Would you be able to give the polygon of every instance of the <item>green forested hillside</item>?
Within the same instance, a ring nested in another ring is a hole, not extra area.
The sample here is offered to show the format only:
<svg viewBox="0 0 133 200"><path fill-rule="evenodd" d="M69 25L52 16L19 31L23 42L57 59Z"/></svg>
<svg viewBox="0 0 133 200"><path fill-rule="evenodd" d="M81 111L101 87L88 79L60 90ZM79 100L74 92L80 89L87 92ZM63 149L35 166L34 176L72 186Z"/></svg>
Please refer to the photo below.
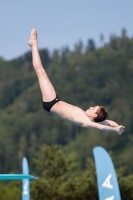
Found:
<svg viewBox="0 0 133 200"><path fill-rule="evenodd" d="M94 44L90 42L85 48L81 43L77 43L73 51L66 48L59 50L54 50L52 55L45 49L40 50L40 54L42 59L43 64L51 80L54 85L58 95L62 100L80 107L85 110L90 106L101 104L108 110L109 118L126 127L124 134L120 136L113 133L106 133L95 130L83 129L72 125L62 120L43 110L41 100L41 95L37 79L34 71L32 67L31 53L30 51L18 58L10 61L0 59L0 169L1 173L14 172L20 172L21 168L21 161L24 155L28 158L29 164L32 171L35 170L32 158L37 157L40 147L44 144L63 144L65 152L77 151L78 159L84 169L87 157L92 155L92 149L96 146L103 146L109 151L113 152L113 158L116 167L127 165L128 173L133 173L133 165L131 161L133 153L132 140L133 142L133 125L132 121L133 117L133 57L133 40L124 36L120 38L112 37L110 43L101 48L96 49Z"/></svg>

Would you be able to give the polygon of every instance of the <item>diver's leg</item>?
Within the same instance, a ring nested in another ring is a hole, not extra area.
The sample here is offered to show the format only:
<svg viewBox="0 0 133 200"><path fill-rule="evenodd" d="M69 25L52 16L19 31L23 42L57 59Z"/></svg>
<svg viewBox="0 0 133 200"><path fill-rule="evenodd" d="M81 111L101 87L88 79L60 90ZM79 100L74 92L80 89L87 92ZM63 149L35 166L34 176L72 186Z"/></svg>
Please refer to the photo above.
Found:
<svg viewBox="0 0 133 200"><path fill-rule="evenodd" d="M37 32L34 28L33 30L32 28L31 33L30 39L28 43L31 47L32 53L32 61L34 69L38 77L40 87L42 95L42 97L43 101L47 102L51 101L56 97L56 93L54 88L47 75L42 65L40 57L38 50L37 33Z"/></svg>

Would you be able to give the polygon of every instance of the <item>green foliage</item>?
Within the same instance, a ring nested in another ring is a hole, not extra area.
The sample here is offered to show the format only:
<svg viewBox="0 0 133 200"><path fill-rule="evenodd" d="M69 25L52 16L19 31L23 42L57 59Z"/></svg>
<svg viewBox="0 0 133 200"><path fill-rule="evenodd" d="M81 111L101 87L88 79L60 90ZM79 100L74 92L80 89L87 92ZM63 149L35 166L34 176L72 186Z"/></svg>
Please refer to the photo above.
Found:
<svg viewBox="0 0 133 200"><path fill-rule="evenodd" d="M126 199L131 200L133 199L133 188L132 190L133 186L133 174L128 176L125 176L126 170L126 168L124 167L122 167L118 169L117 172L118 181L120 186L120 191L122 199L123 200L128 200Z"/></svg>
<svg viewBox="0 0 133 200"><path fill-rule="evenodd" d="M0 184L0 199L3 200L8 200L6 199L11 200L16 200L21 199L21 194L22 196L21 191L20 182L15 181L13 182L12 182L6 185L2 184L2 181Z"/></svg>
<svg viewBox="0 0 133 200"><path fill-rule="evenodd" d="M34 161L41 172L42 170L42 174L38 181L33 182L32 184L32 188L31 195L32 199L45 200L49 199L50 200L65 200L69 199L76 200L85 200L90 199L92 200L97 199L97 189L95 177L95 172L94 165L92 162L92 160L88 160L88 165L89 171L87 168L85 172L79 171L78 170L77 165L74 160L75 160L75 156L72 153L66 156L63 152L61 146L54 145L50 146L45 145L42 150L44 156L40 159Z"/></svg>

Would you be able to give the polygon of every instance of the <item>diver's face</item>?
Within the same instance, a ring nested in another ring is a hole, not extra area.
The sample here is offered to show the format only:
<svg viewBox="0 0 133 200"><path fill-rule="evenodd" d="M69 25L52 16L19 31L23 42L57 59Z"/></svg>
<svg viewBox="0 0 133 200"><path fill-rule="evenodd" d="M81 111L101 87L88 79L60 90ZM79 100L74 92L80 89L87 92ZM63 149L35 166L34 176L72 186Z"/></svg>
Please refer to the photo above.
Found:
<svg viewBox="0 0 133 200"><path fill-rule="evenodd" d="M88 109L86 111L87 116L94 119L95 117L96 119L97 115L96 113L99 108L99 106L93 106L95 107L91 107Z"/></svg>

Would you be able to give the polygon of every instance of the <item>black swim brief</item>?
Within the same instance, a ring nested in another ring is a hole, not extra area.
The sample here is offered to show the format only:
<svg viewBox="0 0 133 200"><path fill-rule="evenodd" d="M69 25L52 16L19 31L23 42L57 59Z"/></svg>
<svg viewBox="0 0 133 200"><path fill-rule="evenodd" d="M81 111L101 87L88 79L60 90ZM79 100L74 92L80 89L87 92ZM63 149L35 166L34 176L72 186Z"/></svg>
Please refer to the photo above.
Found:
<svg viewBox="0 0 133 200"><path fill-rule="evenodd" d="M49 102L46 102L42 101L43 107L43 108L49 112L50 112L51 108L58 102L61 100L57 97L59 96L56 96L56 98Z"/></svg>

